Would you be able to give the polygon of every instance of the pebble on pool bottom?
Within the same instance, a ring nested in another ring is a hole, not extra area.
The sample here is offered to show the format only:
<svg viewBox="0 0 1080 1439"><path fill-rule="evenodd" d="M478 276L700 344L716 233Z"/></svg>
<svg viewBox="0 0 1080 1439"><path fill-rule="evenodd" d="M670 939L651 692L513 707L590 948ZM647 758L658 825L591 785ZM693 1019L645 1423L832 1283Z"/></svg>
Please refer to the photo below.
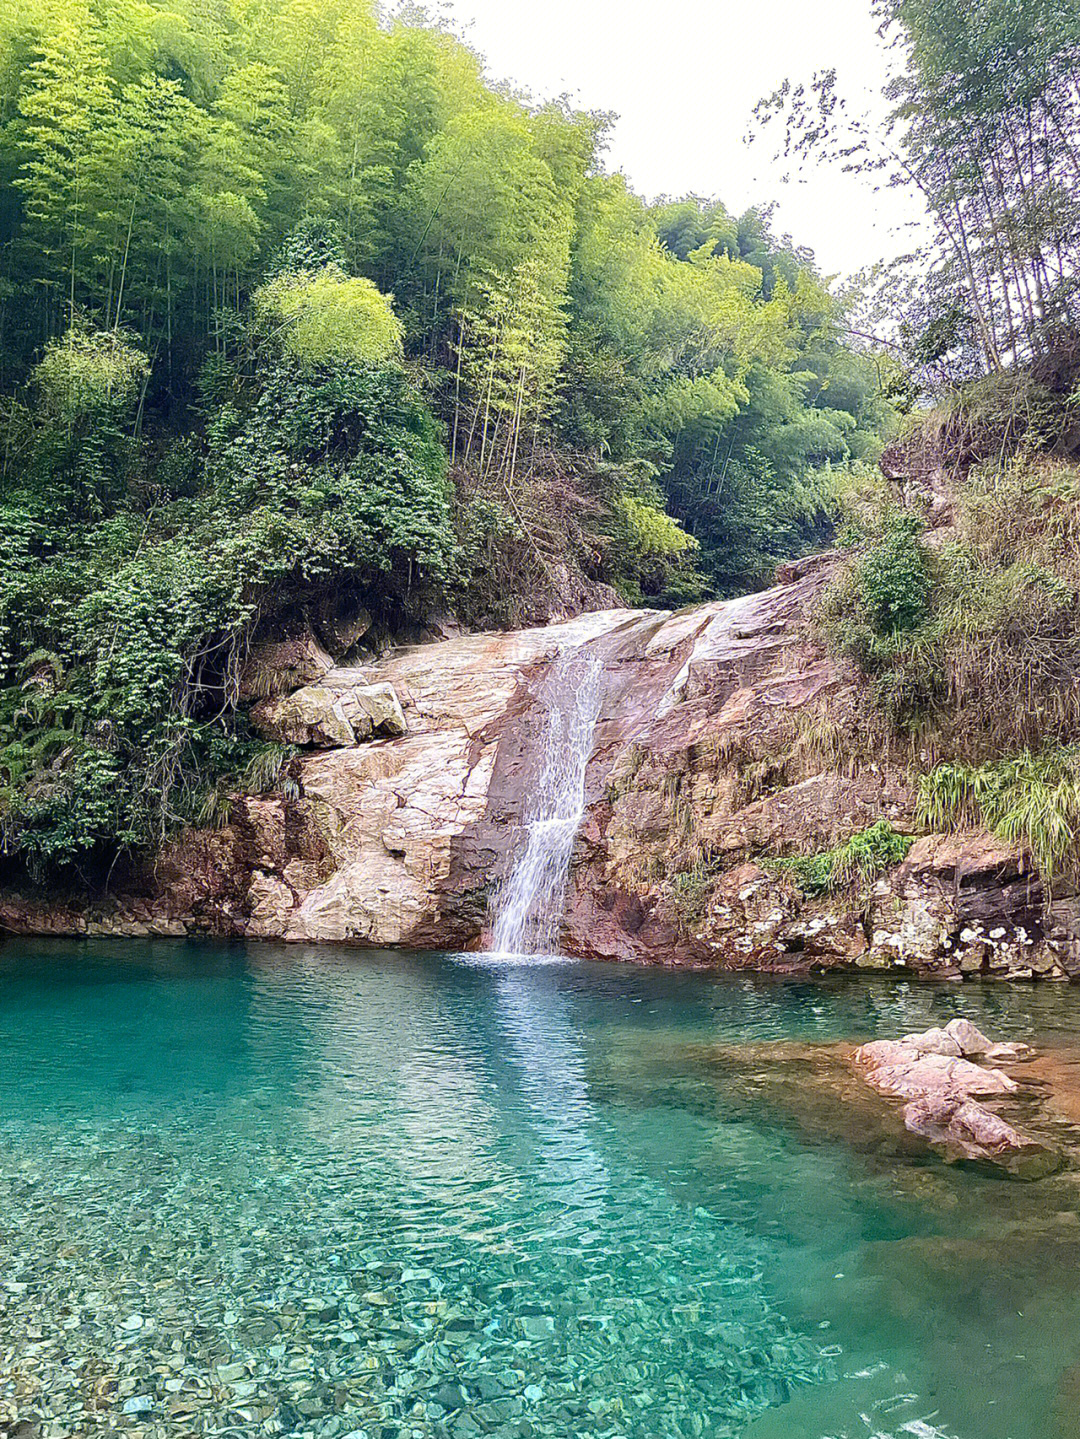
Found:
<svg viewBox="0 0 1080 1439"><path fill-rule="evenodd" d="M298 1439L531 1439L580 1435L727 1439L765 1406L783 1401L793 1386L827 1377L829 1361L813 1343L792 1333L763 1295L754 1241L729 1229L721 1246L708 1215L679 1212L646 1180L568 1216L556 1203L538 1229L534 1203L479 1193L467 1218L453 1202L440 1218L436 1193L410 1197L386 1170L357 1170L327 1147L314 1167L310 1148L251 1134L230 1153L192 1148L192 1131L103 1130L76 1123L44 1154L41 1131L6 1125L0 1133L5 1272L0 1282L0 1423L20 1439L92 1439L119 1431L133 1439L180 1439L187 1435L294 1436ZM642 1224L653 1240L641 1247Z"/></svg>

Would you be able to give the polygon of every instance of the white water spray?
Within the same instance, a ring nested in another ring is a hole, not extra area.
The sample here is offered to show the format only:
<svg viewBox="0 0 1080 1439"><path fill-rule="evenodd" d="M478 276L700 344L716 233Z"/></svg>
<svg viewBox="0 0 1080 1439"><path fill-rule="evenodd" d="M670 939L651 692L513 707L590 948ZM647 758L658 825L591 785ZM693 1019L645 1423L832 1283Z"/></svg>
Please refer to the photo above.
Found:
<svg viewBox="0 0 1080 1439"><path fill-rule="evenodd" d="M542 766L535 787L525 804L525 844L493 897L492 950L508 954L550 954L557 948L567 878L575 839L585 810L585 773L591 753L602 693L602 661L596 656L576 651L555 663L540 696L548 709Z"/></svg>

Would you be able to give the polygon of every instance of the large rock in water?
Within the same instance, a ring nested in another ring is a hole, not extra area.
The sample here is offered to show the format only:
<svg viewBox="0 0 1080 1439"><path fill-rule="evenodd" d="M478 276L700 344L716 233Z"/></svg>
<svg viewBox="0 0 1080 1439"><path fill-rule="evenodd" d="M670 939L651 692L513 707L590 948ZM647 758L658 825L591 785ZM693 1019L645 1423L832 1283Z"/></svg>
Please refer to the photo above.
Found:
<svg viewBox="0 0 1080 1439"><path fill-rule="evenodd" d="M1061 1158L1051 1149L1039 1143L981 1104L956 1096L932 1095L913 1101L904 1108L905 1127L943 1151L948 1160L960 1159L996 1165L1016 1177L1030 1180L1045 1177L1061 1168Z"/></svg>
<svg viewBox="0 0 1080 1439"><path fill-rule="evenodd" d="M1020 1179L1038 1179L1057 1171L1063 1159L1056 1149L1024 1132L975 1098L1014 1096L1021 1086L1000 1068L987 1068L976 1059L1022 1059L1031 1053L1025 1044L994 1044L969 1021L958 1017L944 1027L906 1036L897 1041L877 1040L862 1046L854 1055L855 1067L878 1093L907 1100L903 1112L905 1127L941 1151L946 1159L976 1161L993 1165Z"/></svg>
<svg viewBox="0 0 1080 1439"><path fill-rule="evenodd" d="M586 805L568 884L563 943L571 953L663 963L706 963L780 970L851 966L935 974L1061 975L1080 966L1080 924L1058 897L1061 932L1045 932L1043 896L1020 854L982 835L923 837L897 869L849 893L808 897L773 860L827 849L884 818L901 831L914 824L911 787L872 736L863 684L848 664L823 654L808 638L808 611L833 572L827 555L785 567L784 583L758 594L674 613L611 609L528 631L457 636L401 649L361 668L335 665L303 635L289 638L285 663L269 646L252 681L253 719L266 733L302 748L278 794L236 797L230 822L222 831L182 833L108 901L41 906L18 895L0 895L0 926L20 931L178 934L192 932L389 945L469 947L481 941L491 890L521 839L523 804L536 783L546 730L545 682L560 659L584 645L603 666L603 698L585 778ZM277 690L284 673L297 675L291 694Z"/></svg>

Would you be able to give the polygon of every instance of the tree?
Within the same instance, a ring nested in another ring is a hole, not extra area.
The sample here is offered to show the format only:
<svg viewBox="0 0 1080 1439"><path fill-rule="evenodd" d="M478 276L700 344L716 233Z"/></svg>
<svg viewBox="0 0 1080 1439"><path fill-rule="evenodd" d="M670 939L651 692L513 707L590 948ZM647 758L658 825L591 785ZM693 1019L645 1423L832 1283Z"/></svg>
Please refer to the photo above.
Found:
<svg viewBox="0 0 1080 1439"><path fill-rule="evenodd" d="M1080 11L1067 0L1037 0L1022 5L996 0L874 0L883 33L890 37L899 68L886 93L893 106L886 134L844 106L833 70L815 76L809 87L787 83L758 107L759 120L785 117L784 152L798 162L815 153L851 169L879 175L883 184L910 186L924 201L936 231L930 253L922 256L936 300L929 322L937 326L937 355L943 341L959 352L970 339L982 370L991 372L1044 355L1080 318L1077 265L1080 236L1080 125L1074 111L1080 52Z"/></svg>
<svg viewBox="0 0 1080 1439"><path fill-rule="evenodd" d="M69 324L73 322L88 259L93 253L99 216L95 206L106 177L106 162L114 115L114 96L101 37L88 9L76 0L67 0L48 16L50 24L40 39L37 57L30 63L19 106L18 134L21 164L14 185L23 198L25 225L21 238L28 268L46 287L53 305L62 294Z"/></svg>

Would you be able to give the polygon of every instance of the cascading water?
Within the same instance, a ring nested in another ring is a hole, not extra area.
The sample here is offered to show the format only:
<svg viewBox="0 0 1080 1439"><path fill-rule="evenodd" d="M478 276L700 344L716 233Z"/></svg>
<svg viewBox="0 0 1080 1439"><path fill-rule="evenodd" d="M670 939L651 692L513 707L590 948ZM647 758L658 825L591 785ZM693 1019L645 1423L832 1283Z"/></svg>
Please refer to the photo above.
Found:
<svg viewBox="0 0 1080 1439"><path fill-rule="evenodd" d="M585 776L601 702L603 665L598 656L577 650L556 662L541 694L547 709L543 759L537 782L525 806L526 843L494 895L491 949L495 952L513 954L554 953L558 942L566 883L574 842L583 817L585 805Z"/></svg>

